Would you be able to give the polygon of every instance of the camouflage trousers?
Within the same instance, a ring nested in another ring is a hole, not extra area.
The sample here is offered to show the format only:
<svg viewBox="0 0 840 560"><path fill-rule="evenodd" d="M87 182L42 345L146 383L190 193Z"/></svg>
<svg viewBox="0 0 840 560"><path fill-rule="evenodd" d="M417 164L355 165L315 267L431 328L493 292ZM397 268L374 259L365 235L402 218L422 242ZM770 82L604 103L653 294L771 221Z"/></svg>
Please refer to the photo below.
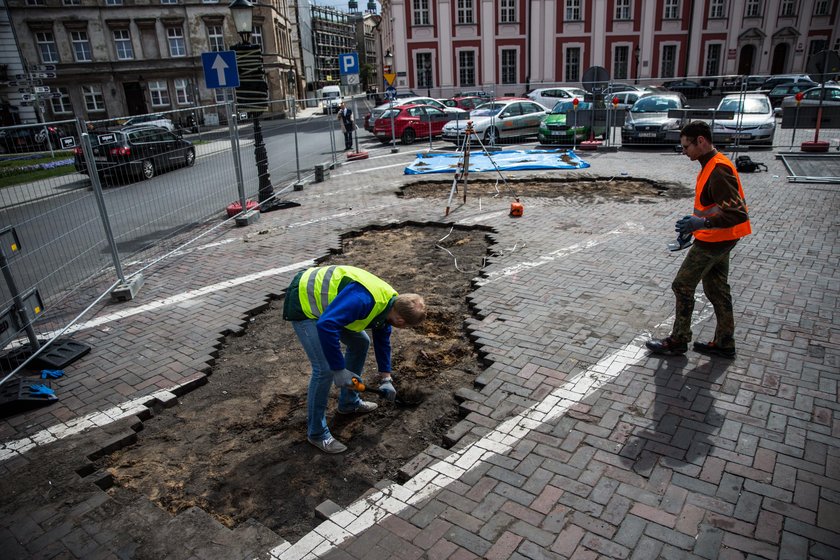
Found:
<svg viewBox="0 0 840 560"><path fill-rule="evenodd" d="M689 250L672 284L672 289L676 297L676 316L671 337L680 342L688 342L692 339L691 322L695 299L694 296L697 285L702 281L704 293L713 306L717 322L713 342L718 346L724 348L734 348L734 322L732 302L728 277L731 245L724 248L710 247L701 247L695 243Z"/></svg>

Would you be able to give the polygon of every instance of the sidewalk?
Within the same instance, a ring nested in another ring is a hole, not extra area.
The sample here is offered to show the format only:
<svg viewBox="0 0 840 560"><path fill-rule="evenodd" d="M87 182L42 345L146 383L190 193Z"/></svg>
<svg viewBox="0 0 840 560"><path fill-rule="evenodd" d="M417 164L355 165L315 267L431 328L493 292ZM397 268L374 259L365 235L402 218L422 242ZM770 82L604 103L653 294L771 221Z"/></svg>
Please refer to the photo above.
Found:
<svg viewBox="0 0 840 560"><path fill-rule="evenodd" d="M0 421L0 492L0 545L8 558L125 558L440 559L749 558L840 558L840 353L838 243L840 196L834 186L786 183L784 166L767 154L769 172L742 176L755 232L734 249L730 279L736 313L738 356L734 361L713 360L691 351L679 360L650 356L643 341L667 334L673 312L672 280L683 258L666 250L675 219L690 211L691 197L665 195L653 203L567 197L526 199L523 219L507 218L508 199L469 200L444 217L442 199L405 199L394 196L400 185L425 179L401 174L413 157L408 148L391 155L387 146L334 170L330 179L295 194L299 209L264 214L255 229L227 229L201 248L146 275L146 284L133 302L97 310L95 320L72 336L94 348L56 383L63 398L55 405ZM137 431L151 404L162 414L167 403L204 382L224 332L235 332L306 263L337 248L340 234L374 224L409 220L492 226L496 253L469 298L478 316L467 324L480 354L492 361L473 386L462 391L464 418L446 434L453 447L433 446L403 467L412 476L404 485L388 481L346 509L324 502L318 512L329 519L294 545L255 522L227 530L196 507L173 517L125 489L101 490L103 475L82 469L42 481L29 474L32 466L55 454L78 456L80 463L142 437ZM691 189L699 168L682 155L641 151L580 153L593 167L561 176L610 180L645 179ZM699 291L694 338L710 340L715 325L711 307ZM556 172L508 174L509 179L559 176ZM245 244L256 229L277 232Z"/></svg>

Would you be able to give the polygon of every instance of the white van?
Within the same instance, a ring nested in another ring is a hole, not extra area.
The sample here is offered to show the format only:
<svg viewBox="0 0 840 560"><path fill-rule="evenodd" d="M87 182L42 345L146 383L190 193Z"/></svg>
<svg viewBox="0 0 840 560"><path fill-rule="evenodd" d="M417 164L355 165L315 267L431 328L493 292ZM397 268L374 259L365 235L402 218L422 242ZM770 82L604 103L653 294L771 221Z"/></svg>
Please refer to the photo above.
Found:
<svg viewBox="0 0 840 560"><path fill-rule="evenodd" d="M338 112L338 111L342 98L341 88L337 85L329 85L319 90L318 95L321 100L321 104L323 112L325 115Z"/></svg>

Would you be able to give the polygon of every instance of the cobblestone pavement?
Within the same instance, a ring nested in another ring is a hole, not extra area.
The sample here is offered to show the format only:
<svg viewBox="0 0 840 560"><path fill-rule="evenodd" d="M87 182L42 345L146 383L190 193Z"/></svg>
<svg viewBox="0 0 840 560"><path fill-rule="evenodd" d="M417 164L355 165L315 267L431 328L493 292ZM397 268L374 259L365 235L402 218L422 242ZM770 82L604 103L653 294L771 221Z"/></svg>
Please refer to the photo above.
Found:
<svg viewBox="0 0 840 560"><path fill-rule="evenodd" d="M331 179L293 194L301 207L265 214L255 226L222 230L216 239L153 268L134 302L100 308L90 323L72 336L94 348L58 381L62 401L40 410L4 419L0 425L0 473L31 490L31 504L0 518L0 546L8 558L173 558L392 559L787 558L840 559L840 354L838 244L840 197L836 185L787 183L783 166L767 151L750 155L769 166L769 172L742 176L755 233L735 247L730 278L736 312L738 357L730 362L693 353L669 360L647 354L643 341L668 333L674 309L670 285L683 256L666 251L675 220L690 211L691 198L664 198L653 203L624 203L610 200L524 199L524 218L508 218L509 199L467 199L444 218L445 196L437 200L398 198L398 186L418 179L401 174L413 155L405 148L395 155L386 148L332 171ZM82 468L46 485L27 478L27 468L50 451L79 455L80 463L134 438L143 418L203 381L224 333L242 330L249 314L282 290L295 272L339 245L340 234L363 226L409 220L479 224L495 228L496 251L470 298L476 314L468 326L489 367L458 394L464 417L441 441L404 466L404 484L387 481L345 510L327 501L317 511L326 521L293 546L254 521L230 531L196 508L172 518L142 497L100 491L103 475ZM514 176L638 177L693 186L698 166L675 152L581 153L593 166L581 172L518 173ZM694 330L697 340L710 340L715 326L711 307L699 291Z"/></svg>

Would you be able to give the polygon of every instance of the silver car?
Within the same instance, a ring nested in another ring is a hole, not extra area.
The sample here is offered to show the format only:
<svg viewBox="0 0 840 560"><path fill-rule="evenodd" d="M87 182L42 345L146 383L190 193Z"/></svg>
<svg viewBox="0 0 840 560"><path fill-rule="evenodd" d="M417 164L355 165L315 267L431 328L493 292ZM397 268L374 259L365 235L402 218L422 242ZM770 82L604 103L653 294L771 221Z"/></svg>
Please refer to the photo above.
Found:
<svg viewBox="0 0 840 560"><path fill-rule="evenodd" d="M635 143L656 144L675 142L679 141L679 131L688 121L684 118L673 118L668 115L670 110L687 108L685 97L680 93L669 93L667 94L651 94L640 97L627 112L621 134L623 144Z"/></svg>
<svg viewBox="0 0 840 560"><path fill-rule="evenodd" d="M726 120L715 120L712 129L714 144L731 144L737 142L741 144L747 144L772 145L776 127L774 111L768 97L764 94L731 94L725 96L718 105L717 111L734 112L734 118Z"/></svg>
<svg viewBox="0 0 840 560"><path fill-rule="evenodd" d="M550 111L538 103L528 99L518 98L502 98L482 104L471 111L468 120L472 123L473 133L469 141L480 139L485 144L493 144L504 138L536 136L542 120ZM449 121L443 128L442 138L460 145L463 142L467 125L467 120Z"/></svg>

